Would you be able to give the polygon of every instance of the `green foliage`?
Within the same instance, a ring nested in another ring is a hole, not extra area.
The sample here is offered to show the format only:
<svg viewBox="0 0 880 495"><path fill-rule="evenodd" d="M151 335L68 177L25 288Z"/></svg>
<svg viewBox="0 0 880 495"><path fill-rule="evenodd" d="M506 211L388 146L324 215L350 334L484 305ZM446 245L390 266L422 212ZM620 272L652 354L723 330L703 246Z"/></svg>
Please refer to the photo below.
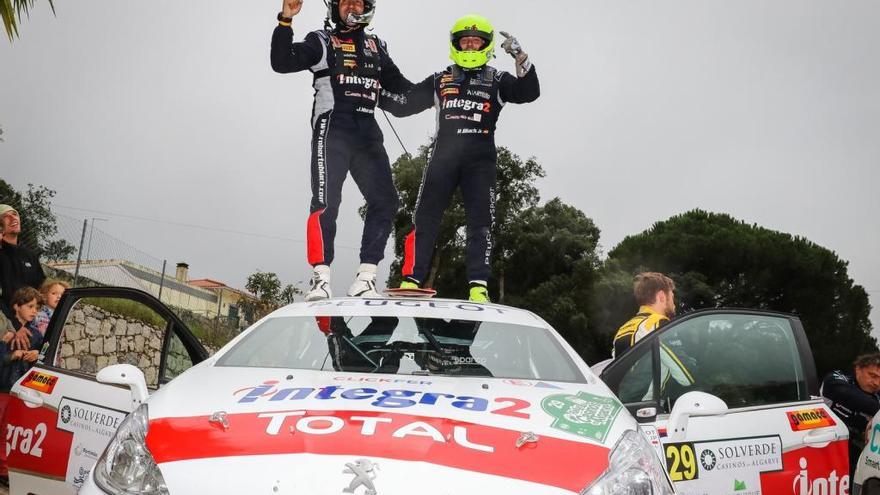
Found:
<svg viewBox="0 0 880 495"><path fill-rule="evenodd" d="M29 183L27 191L23 194L17 191L8 183L0 178L0 203L10 205L19 212L21 219L21 233L18 240L20 245L36 251L42 259L51 261L71 259L76 252L76 248L62 239L53 239L58 231L56 218L51 208L51 201L57 192L44 186L35 186Z"/></svg>
<svg viewBox="0 0 880 495"><path fill-rule="evenodd" d="M10 41L19 36L18 27L23 16L29 16L30 11L35 5L35 0L0 0L0 15L7 35ZM53 0L47 0L52 9L53 15L55 12Z"/></svg>
<svg viewBox="0 0 880 495"><path fill-rule="evenodd" d="M837 367L847 368L858 354L877 351L876 339L872 338L867 292L847 275L847 263L831 251L805 239L747 224L726 215L694 210L655 224L647 231L626 238L608 254L614 265L606 274L619 280L643 270L659 271L670 275L677 283L676 299L679 312L715 307L740 307L774 310L797 314L803 322L815 355L818 370L821 374ZM608 314L600 323L599 333L607 333L631 316L633 308L615 315Z"/></svg>
<svg viewBox="0 0 880 495"><path fill-rule="evenodd" d="M256 297L258 301L241 300L240 305L251 322L258 319L283 305L293 302L295 297L302 294L302 290L290 284L282 288L279 278L274 272L262 272L258 271L248 276L245 288Z"/></svg>
<svg viewBox="0 0 880 495"><path fill-rule="evenodd" d="M498 286L504 292L506 304L531 310L545 319L587 360L591 361L610 345L597 339L590 328L591 324L588 302L598 277L599 261L597 251L600 232L592 220L579 210L555 198L542 206L533 206L511 221L509 228L503 234L507 250L497 264L502 268L495 272Z"/></svg>
<svg viewBox="0 0 880 495"><path fill-rule="evenodd" d="M98 307L110 313L121 316L127 319L135 320L158 329L164 329L166 325L166 320L148 307L139 302L130 300L115 298L90 298L82 300L82 304L86 304Z"/></svg>

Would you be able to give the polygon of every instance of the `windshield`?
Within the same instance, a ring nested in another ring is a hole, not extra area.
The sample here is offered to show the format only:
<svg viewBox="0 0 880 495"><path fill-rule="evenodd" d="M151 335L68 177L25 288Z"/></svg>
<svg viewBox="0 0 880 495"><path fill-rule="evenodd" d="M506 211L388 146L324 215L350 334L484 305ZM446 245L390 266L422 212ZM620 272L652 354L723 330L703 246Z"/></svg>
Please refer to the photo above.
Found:
<svg viewBox="0 0 880 495"><path fill-rule="evenodd" d="M321 316L317 317L279 317L266 320L251 332L218 360L217 366L267 367L393 374L473 376L584 382L583 376L552 334L544 328L493 322L448 319L378 316Z"/></svg>

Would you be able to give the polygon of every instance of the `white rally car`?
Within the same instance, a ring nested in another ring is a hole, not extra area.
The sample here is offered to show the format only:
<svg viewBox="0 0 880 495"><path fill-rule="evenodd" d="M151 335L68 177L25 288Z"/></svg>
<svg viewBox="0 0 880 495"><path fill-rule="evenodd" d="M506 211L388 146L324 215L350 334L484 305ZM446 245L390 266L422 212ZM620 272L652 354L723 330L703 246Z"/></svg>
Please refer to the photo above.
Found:
<svg viewBox="0 0 880 495"><path fill-rule="evenodd" d="M114 299L111 289L68 290L50 324L50 345L42 362L15 387L9 419L13 433L8 444L12 494L151 494L398 494L503 493L510 494L631 493L672 494L672 487L661 459L625 408L558 334L533 313L503 306L451 300L381 299L342 299L289 305L256 323L207 360L183 370L201 357L177 320L149 296L128 291L146 311L137 312ZM118 315L121 306L133 317Z"/></svg>
<svg viewBox="0 0 880 495"><path fill-rule="evenodd" d="M669 478L679 494L848 494L846 428L815 397L818 387L808 343L796 317L762 312L717 310L686 316L649 336L603 371L604 384L545 322L530 312L502 306L449 300L343 299L290 305L261 320L209 358L173 313L143 292L114 289L74 289L65 295L49 326L49 346L41 363L15 385L8 417L7 447L12 494L247 493L295 494L502 493L670 494Z"/></svg>
<svg viewBox="0 0 880 495"><path fill-rule="evenodd" d="M867 429L865 446L856 464L854 476L854 495L880 495L880 413L877 413L872 420Z"/></svg>

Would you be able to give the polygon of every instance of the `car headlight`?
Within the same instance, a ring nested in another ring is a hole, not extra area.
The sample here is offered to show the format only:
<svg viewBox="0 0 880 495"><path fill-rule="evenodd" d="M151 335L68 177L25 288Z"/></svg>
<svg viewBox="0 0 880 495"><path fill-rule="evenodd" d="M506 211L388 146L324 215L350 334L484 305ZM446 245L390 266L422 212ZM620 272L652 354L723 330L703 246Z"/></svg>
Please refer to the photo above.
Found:
<svg viewBox="0 0 880 495"><path fill-rule="evenodd" d="M581 495L672 495L673 491L664 468L653 448L640 432L633 430L627 430L609 454L609 467L598 479L581 492Z"/></svg>
<svg viewBox="0 0 880 495"><path fill-rule="evenodd" d="M168 495L164 479L145 443L148 427L148 404L142 404L123 420L116 433L99 459L94 470L94 480L101 489L113 495L143 494L148 495Z"/></svg>

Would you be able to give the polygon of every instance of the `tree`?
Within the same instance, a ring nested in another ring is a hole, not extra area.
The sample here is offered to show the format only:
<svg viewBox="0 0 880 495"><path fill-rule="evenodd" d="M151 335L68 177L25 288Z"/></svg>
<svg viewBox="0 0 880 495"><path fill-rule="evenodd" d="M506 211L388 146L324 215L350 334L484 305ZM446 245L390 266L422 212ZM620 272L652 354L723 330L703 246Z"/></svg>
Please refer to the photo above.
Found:
<svg viewBox="0 0 880 495"><path fill-rule="evenodd" d="M533 206L511 221L509 228L502 233L506 249L496 264L504 267L505 271L498 274L499 282L504 288L506 304L531 310L546 320L589 362L595 360L608 345L596 337L591 330L592 319L588 303L598 277L599 259L597 252L600 231L593 221L581 211L555 198L542 206Z"/></svg>
<svg viewBox="0 0 880 495"><path fill-rule="evenodd" d="M252 315L254 321L286 304L294 302L296 296L302 294L302 290L290 284L286 285L282 290L280 279L274 272L263 272L258 270L249 276L245 285L246 290L257 298L256 302L243 300L241 304L245 314Z"/></svg>
<svg viewBox="0 0 880 495"><path fill-rule="evenodd" d="M76 248L63 239L54 239L58 232L57 220L51 208L51 200L57 192L44 186L36 186L28 183L28 190L23 194L17 191L8 183L0 179L0 203L9 204L18 211L21 217L21 227L22 231L19 237L19 244L37 252L42 259L50 261L69 260L76 252Z"/></svg>
<svg viewBox="0 0 880 495"><path fill-rule="evenodd" d="M537 204L540 196L533 182L544 176L544 171L534 158L524 161L504 147L497 147L498 158L495 215L493 230L495 240L493 262L493 272L500 275L501 286L494 282L490 287L494 299L504 300L504 274L506 270L506 259L509 251L506 233L514 219L524 210ZM439 229L436 248L431 264L431 269L425 285L448 295L462 295L466 293L467 281L465 266L466 219L460 193L456 192L445 213ZM414 211L430 145L420 147L418 156L403 155L391 166L401 201L401 207L395 219L395 257L388 282L388 286L396 286L400 284L404 241L412 226L412 215Z"/></svg>
<svg viewBox="0 0 880 495"><path fill-rule="evenodd" d="M837 367L848 368L857 354L877 351L877 342L871 337L870 308L866 291L847 276L847 264L833 252L806 239L744 223L726 215L694 210L655 224L647 231L626 238L609 253L609 258L628 276L646 269L668 273L677 283L676 297L679 311L718 307L742 307L773 310L797 314L803 323L815 354L817 367L821 374ZM632 315L632 309L616 316L617 325ZM607 331L613 319L609 318L603 331Z"/></svg>
<svg viewBox="0 0 880 495"><path fill-rule="evenodd" d="M22 18L23 13L25 17L29 16L30 11L35 5L35 0L0 0L0 15L7 35L10 41L19 36L18 25ZM53 0L47 0L54 14L55 12Z"/></svg>

